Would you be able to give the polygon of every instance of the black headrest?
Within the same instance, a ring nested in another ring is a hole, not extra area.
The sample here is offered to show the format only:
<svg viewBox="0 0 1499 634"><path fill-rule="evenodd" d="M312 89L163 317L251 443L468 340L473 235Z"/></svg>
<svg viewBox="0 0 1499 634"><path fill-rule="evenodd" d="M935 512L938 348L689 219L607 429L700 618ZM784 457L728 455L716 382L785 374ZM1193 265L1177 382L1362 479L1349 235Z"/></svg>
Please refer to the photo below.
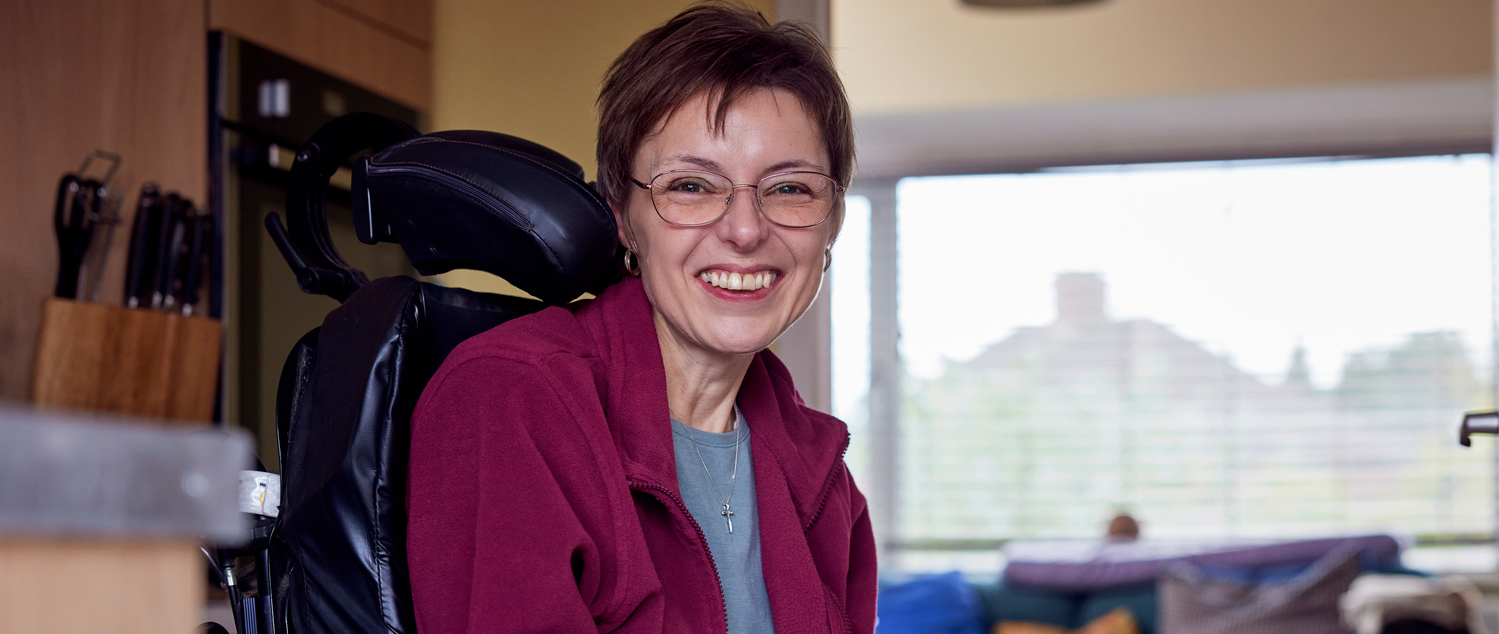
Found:
<svg viewBox="0 0 1499 634"><path fill-rule="evenodd" d="M508 135L481 131L447 131L428 134L393 145L356 164L354 182L356 227L363 242L397 241L418 271L429 276L462 267L494 273L546 302L568 302L591 288L612 268L617 240L614 219L602 197L584 181L581 166L544 146Z"/></svg>
<svg viewBox="0 0 1499 634"><path fill-rule="evenodd" d="M344 300L369 280L340 257L327 230L323 201L329 177L350 158L368 149L378 153L355 162L352 190L355 227L362 242L398 242L418 271L428 276L460 268L494 273L547 303L564 303L616 281L617 236L613 215L593 187L584 181L580 165L539 144L499 133L476 131L447 131L418 136L406 125L374 115L358 113L341 117L323 126L299 152L288 183L288 230L274 213L265 222L304 291Z"/></svg>

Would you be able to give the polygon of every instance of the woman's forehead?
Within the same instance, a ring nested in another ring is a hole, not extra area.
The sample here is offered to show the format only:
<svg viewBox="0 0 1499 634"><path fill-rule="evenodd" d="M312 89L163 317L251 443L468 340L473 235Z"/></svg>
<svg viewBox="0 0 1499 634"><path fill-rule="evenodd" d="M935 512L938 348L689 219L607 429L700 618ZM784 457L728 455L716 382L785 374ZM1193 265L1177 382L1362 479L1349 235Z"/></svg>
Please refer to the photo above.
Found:
<svg viewBox="0 0 1499 634"><path fill-rule="evenodd" d="M784 91L762 89L738 96L719 117L718 97L705 93L699 93L665 118L653 133L644 139L636 157L651 167L668 165L717 171L723 171L747 161L757 163L762 170L810 169L822 171L827 170L827 156L816 123L808 114L797 97Z"/></svg>

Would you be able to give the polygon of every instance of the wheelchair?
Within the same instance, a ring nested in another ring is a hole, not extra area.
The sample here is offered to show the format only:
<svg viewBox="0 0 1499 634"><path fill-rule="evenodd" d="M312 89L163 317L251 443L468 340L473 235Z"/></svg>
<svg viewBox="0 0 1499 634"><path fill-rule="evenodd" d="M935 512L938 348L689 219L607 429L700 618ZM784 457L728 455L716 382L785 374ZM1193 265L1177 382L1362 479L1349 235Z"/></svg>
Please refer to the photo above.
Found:
<svg viewBox="0 0 1499 634"><path fill-rule="evenodd" d="M420 135L403 123L370 114L348 114L325 125L299 150L291 170L285 226L274 212L265 223L303 291L335 298L342 303L291 349L280 376L276 402L278 450L281 466L279 513L256 517L251 543L208 553L230 600L239 634L415 633L405 552L407 459L411 413L423 388L447 355L461 342L507 320L601 290L618 279L616 226L611 212L575 162L541 145L495 132L451 131ZM352 161L355 232L363 243L398 242L416 270L426 276L466 267L499 275L538 300L445 287L401 276L371 280L341 259L329 235L323 203L331 174Z"/></svg>

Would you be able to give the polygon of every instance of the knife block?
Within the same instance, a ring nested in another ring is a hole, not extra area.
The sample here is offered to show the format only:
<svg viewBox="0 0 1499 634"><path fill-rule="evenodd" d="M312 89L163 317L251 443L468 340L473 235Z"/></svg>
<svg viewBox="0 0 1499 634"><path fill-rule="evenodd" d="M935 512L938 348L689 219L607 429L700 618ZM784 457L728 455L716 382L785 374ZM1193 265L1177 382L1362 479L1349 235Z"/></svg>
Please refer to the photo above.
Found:
<svg viewBox="0 0 1499 634"><path fill-rule="evenodd" d="M211 422L219 376L222 325L216 320L165 312L48 298L43 302L33 373L31 400L39 406L97 411L130 416L189 422Z"/></svg>

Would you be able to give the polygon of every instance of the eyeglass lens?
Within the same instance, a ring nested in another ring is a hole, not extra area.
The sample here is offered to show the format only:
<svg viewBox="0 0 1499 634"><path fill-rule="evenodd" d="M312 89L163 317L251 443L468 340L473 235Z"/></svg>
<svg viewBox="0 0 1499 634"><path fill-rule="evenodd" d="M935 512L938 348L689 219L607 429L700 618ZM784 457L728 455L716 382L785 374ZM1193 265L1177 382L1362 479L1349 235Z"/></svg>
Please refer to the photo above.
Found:
<svg viewBox="0 0 1499 634"><path fill-rule="evenodd" d="M713 222L726 211L735 187L727 177L707 172L673 171L660 174L651 182L651 195L658 213L669 223L681 225L700 225ZM755 186L756 201L762 213L772 222L789 227L808 227L822 222L832 210L837 192L837 184L828 176L811 172L791 172L768 176Z"/></svg>

